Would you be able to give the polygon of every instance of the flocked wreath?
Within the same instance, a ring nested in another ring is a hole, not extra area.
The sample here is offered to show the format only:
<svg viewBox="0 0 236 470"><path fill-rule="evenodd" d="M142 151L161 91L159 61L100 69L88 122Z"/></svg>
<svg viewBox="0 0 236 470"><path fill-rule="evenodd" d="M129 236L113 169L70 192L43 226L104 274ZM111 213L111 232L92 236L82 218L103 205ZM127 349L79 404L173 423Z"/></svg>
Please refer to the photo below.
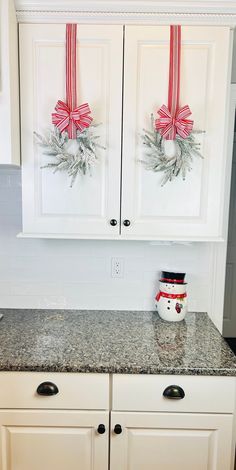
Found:
<svg viewBox="0 0 236 470"><path fill-rule="evenodd" d="M148 131L144 129L144 133L142 136L143 144L146 148L145 155L145 159L141 161L145 166L146 169L154 172L163 172L163 177L161 181L161 186L164 186L168 182L181 175L184 181L187 173L192 170L192 164L194 157L203 158L200 152L200 143L195 140L194 134L202 134L203 131L194 130L184 139L177 134L174 141L175 149L175 154L171 157L165 154L165 140L164 138L155 127L153 113L151 116L151 125L152 131Z"/></svg>
<svg viewBox="0 0 236 470"><path fill-rule="evenodd" d="M61 171L67 172L68 175L71 179L70 187L72 187L76 179L79 174L83 175L92 174L92 169L96 164L98 160L97 150L106 148L98 143L99 136L95 135L92 128L98 127L94 124L80 132L78 131L75 139L77 144L75 151L71 152L71 142L68 137L68 133L66 132L61 133L56 126L52 132L50 129L45 137L35 132L34 133L37 144L43 148L43 154L52 157L53 161L41 166L41 168L48 168L52 169L54 173Z"/></svg>

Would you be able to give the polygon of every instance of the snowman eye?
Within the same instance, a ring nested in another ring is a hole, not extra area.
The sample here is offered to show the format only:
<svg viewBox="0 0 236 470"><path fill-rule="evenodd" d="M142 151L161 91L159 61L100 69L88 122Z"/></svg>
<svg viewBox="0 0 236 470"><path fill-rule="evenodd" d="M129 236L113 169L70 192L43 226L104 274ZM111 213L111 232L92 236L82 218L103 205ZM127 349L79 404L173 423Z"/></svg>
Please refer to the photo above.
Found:
<svg viewBox="0 0 236 470"><path fill-rule="evenodd" d="M174 285L171 286L174 287Z"/></svg>

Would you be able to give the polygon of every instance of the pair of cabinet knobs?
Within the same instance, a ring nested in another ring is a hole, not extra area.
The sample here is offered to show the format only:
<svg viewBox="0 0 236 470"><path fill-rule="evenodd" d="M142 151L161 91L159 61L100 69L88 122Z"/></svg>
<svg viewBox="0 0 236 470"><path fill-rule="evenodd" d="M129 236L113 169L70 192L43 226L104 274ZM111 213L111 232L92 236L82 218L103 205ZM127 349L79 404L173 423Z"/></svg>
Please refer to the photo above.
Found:
<svg viewBox="0 0 236 470"><path fill-rule="evenodd" d="M122 428L120 424L116 424L114 427L113 433L114 432L116 434L121 434L122 432ZM97 432L100 434L104 434L106 430L104 424L99 424L98 429L97 427Z"/></svg>
<svg viewBox="0 0 236 470"><path fill-rule="evenodd" d="M130 226L131 223L130 220L126 219L123 221L123 225L127 227ZM110 225L115 226L117 225L117 220L115 219L111 219L110 221Z"/></svg>

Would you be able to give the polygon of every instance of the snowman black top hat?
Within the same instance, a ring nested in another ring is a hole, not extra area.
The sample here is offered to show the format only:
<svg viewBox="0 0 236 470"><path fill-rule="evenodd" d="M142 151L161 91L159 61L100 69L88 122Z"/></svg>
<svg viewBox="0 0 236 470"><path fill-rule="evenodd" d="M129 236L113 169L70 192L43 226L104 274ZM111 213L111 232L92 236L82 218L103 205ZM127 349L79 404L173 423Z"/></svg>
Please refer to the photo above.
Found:
<svg viewBox="0 0 236 470"><path fill-rule="evenodd" d="M162 271L160 281L163 282L175 284L187 284L184 282L185 274L186 273L182 273L172 272Z"/></svg>

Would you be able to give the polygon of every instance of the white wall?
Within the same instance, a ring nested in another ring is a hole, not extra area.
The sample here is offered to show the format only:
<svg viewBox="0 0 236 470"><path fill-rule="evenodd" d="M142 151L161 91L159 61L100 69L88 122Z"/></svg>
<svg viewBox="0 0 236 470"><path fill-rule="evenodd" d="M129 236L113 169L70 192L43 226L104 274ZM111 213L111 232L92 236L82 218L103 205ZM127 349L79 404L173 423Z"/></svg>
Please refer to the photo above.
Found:
<svg viewBox="0 0 236 470"><path fill-rule="evenodd" d="M102 241L26 239L16 238L16 234L21 231L21 183L19 170L9 170L0 168L0 307L11 308L59 308L104 309L123 309L152 310L154 306L154 298L158 284L158 271L164 269L186 271L187 275L190 310L207 311L211 309L211 291L210 286L212 259L212 253L211 244L203 243L198 243L187 246L176 245L172 246L160 246L152 245L148 242ZM124 258L124 279L111 279L111 260L112 256Z"/></svg>

